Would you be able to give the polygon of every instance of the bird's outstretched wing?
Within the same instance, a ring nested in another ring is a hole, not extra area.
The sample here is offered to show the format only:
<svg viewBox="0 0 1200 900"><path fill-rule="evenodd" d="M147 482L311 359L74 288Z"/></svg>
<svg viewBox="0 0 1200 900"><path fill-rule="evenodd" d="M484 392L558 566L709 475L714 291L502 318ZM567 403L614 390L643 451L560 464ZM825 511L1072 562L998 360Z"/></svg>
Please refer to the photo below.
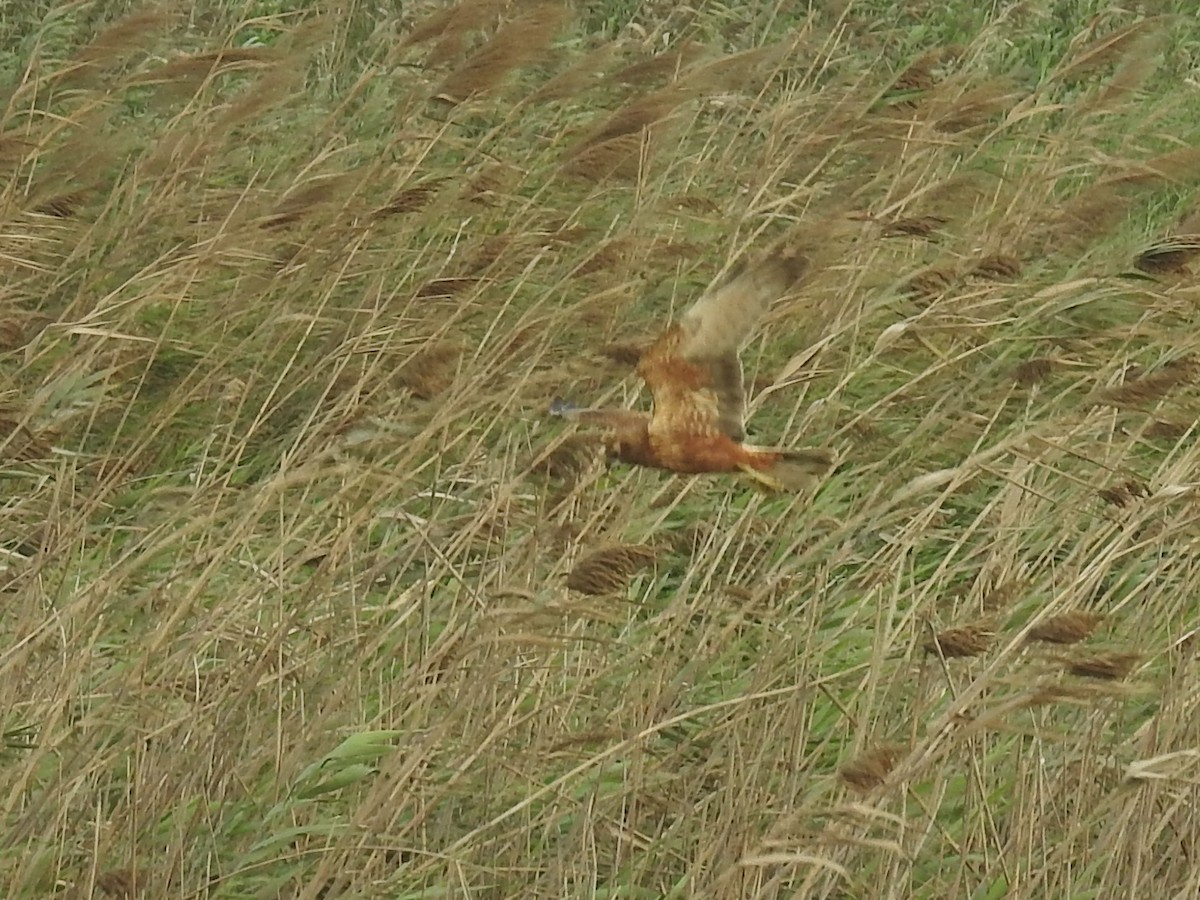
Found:
<svg viewBox="0 0 1200 900"><path fill-rule="evenodd" d="M647 417L646 413L620 408L596 408L582 407L557 397L550 405L549 410L551 415L603 429L618 430L630 428L644 427Z"/></svg>
<svg viewBox="0 0 1200 900"><path fill-rule="evenodd" d="M648 428L651 417L648 413L618 408L592 408L580 407L561 399L555 399L550 406L549 412L553 415L596 428L605 433L605 442L611 453L630 463L644 465L654 465L655 461L649 447Z"/></svg>
<svg viewBox="0 0 1200 900"><path fill-rule="evenodd" d="M744 440L744 384L739 352L750 333L772 301L785 294L805 271L805 260L776 254L736 270L732 275L703 294L643 357L638 369L655 399L652 432L723 433L737 441Z"/></svg>

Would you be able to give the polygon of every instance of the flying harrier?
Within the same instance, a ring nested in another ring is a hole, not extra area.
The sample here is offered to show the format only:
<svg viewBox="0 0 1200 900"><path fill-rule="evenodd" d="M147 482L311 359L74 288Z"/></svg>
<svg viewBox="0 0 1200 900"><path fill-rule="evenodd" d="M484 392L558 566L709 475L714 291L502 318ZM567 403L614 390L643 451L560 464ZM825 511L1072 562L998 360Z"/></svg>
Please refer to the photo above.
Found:
<svg viewBox="0 0 1200 900"><path fill-rule="evenodd" d="M743 472L768 489L795 491L810 485L833 466L833 455L825 449L788 450L744 444L745 396L739 350L771 302L787 292L806 268L802 259L772 255L735 273L732 277L708 290L641 355L636 371L650 389L654 405L651 413L609 408L580 408L559 399L551 404L551 414L608 430L608 453L628 463L683 473Z"/></svg>

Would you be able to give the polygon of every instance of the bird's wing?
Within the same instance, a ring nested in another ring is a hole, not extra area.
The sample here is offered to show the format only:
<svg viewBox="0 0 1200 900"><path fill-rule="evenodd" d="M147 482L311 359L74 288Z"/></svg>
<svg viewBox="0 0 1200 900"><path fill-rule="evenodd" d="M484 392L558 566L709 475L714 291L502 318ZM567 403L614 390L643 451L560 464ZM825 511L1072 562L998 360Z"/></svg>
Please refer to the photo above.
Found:
<svg viewBox="0 0 1200 900"><path fill-rule="evenodd" d="M655 400L655 430L707 431L715 429L739 441L744 440L744 384L739 352L747 337L772 301L786 293L801 276L806 266L802 258L774 255L736 270L730 277L706 291L645 355L639 369Z"/></svg>
<svg viewBox="0 0 1200 900"><path fill-rule="evenodd" d="M617 431L633 428L644 428L647 417L646 413L620 408L588 408L575 406L565 401L557 399L551 403L549 412L553 415L590 426Z"/></svg>
<svg viewBox="0 0 1200 900"><path fill-rule="evenodd" d="M560 399L552 401L549 412L553 415L598 429L605 434L604 442L611 453L628 462L640 465L655 465L657 461L649 445L648 430L651 417L648 413L619 408L585 408L576 406Z"/></svg>
<svg viewBox="0 0 1200 900"><path fill-rule="evenodd" d="M730 354L736 355L754 327L772 302L786 293L805 271L805 261L800 257L787 257L776 254L755 263L739 267L728 278L709 289L685 312L680 321L684 335L679 352L689 360L710 359Z"/></svg>

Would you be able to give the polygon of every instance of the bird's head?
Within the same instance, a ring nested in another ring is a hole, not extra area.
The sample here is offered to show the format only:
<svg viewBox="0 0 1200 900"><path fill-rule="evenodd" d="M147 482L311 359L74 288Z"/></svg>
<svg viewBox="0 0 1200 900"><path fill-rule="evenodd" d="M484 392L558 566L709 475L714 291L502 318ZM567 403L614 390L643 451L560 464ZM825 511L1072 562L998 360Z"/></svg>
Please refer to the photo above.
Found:
<svg viewBox="0 0 1200 900"><path fill-rule="evenodd" d="M552 416L563 418L568 418L574 412L579 411L582 407L560 397L556 397L550 404L547 412Z"/></svg>

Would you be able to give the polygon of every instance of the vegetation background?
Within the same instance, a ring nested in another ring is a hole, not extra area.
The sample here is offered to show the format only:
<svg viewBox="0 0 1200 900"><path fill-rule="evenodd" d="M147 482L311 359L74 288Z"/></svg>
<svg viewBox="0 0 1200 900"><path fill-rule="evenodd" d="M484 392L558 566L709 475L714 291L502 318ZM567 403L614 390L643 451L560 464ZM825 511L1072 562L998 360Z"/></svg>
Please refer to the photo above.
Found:
<svg viewBox="0 0 1200 900"><path fill-rule="evenodd" d="M996 0L534 4L228 0L146 6L121 0L34 0L0 5L0 730L0 891L5 897L292 898L1200 897L1199 507L1197 493L1200 26L1192 1ZM841 466L808 496L764 495L732 477L686 478L604 464L592 435L570 433L544 415L552 396L643 405L629 354L736 259L776 245L809 256L803 290L774 308L746 354L757 440L837 448Z"/></svg>

